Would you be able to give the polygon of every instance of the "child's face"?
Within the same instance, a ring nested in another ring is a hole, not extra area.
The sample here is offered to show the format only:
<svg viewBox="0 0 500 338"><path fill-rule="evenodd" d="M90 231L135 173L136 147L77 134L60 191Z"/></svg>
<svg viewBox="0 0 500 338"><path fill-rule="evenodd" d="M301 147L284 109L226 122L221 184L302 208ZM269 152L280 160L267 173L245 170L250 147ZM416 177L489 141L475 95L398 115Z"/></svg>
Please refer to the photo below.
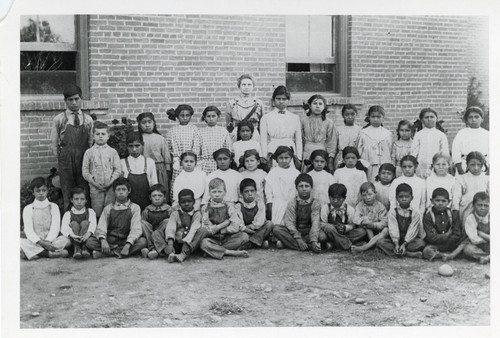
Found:
<svg viewBox="0 0 500 338"><path fill-rule="evenodd" d="M48 193L48 189L47 186L43 185L43 186L37 188L36 186L33 190L33 194L36 200L40 201L44 201L47 197Z"/></svg>
<svg viewBox="0 0 500 338"><path fill-rule="evenodd" d="M86 197L84 193L79 193L81 194L74 194L71 200L72 203L75 208L75 209L80 210L85 207L86 201L87 203Z"/></svg>
<svg viewBox="0 0 500 338"><path fill-rule="evenodd" d="M179 204L183 212L191 212L194 208L194 198L191 196L181 196L179 200Z"/></svg>
<svg viewBox="0 0 500 338"><path fill-rule="evenodd" d="M288 169L290 166L290 165L292 158L288 152L285 152L277 156L277 161L280 168Z"/></svg>
<svg viewBox="0 0 500 338"><path fill-rule="evenodd" d="M322 157L320 156L316 156L313 161L313 167L315 171L320 171L324 170L324 169L326 165L326 160Z"/></svg>
<svg viewBox="0 0 500 338"><path fill-rule="evenodd" d="M483 217L487 216L489 213L489 201L487 200L477 200L473 207L475 212L478 216Z"/></svg>
<svg viewBox="0 0 500 338"><path fill-rule="evenodd" d="M122 203L127 201L128 200L128 196L130 192L126 185L117 185L114 191L116 199L119 203Z"/></svg>
<svg viewBox="0 0 500 338"><path fill-rule="evenodd" d="M325 105L324 101L318 98L318 99L313 100L313 101L310 108L311 108L311 110L312 114L317 115L321 115L322 111L325 109Z"/></svg>
<svg viewBox="0 0 500 338"><path fill-rule="evenodd" d="M298 193L299 198L304 199L308 199L310 196L311 195L312 187L308 182L302 181L300 182L299 182L296 188Z"/></svg>
<svg viewBox="0 0 500 338"><path fill-rule="evenodd" d="M443 158L439 158L433 163L433 167L435 172L437 176L445 176L448 174L449 164L447 160Z"/></svg>
<svg viewBox="0 0 500 338"><path fill-rule="evenodd" d="M256 193L256 189L252 186L248 186L244 188L242 192L243 199L246 203L250 203L254 201L255 199Z"/></svg>
<svg viewBox="0 0 500 338"><path fill-rule="evenodd" d="M439 195L434 198L431 199L432 204L434 205L435 209L439 211L443 211L446 210L449 203L449 199L443 196L439 196Z"/></svg>
<svg viewBox="0 0 500 338"><path fill-rule="evenodd" d="M254 89L254 85L251 79L243 79L240 83L239 89L243 95L248 95L252 93Z"/></svg>
<svg viewBox="0 0 500 338"><path fill-rule="evenodd" d="M402 165L401 163L401 168L404 176L409 177L410 177L414 176L416 168L413 162L411 161L403 161Z"/></svg>
<svg viewBox="0 0 500 338"><path fill-rule="evenodd" d="M247 141L251 139L252 135L252 133L251 129L247 126L242 126L239 130L240 136L243 141Z"/></svg>
<svg viewBox="0 0 500 338"><path fill-rule="evenodd" d="M79 95L77 94L73 95L64 99L66 105L69 110L73 112L78 112L81 108L81 99Z"/></svg>
<svg viewBox="0 0 500 338"><path fill-rule="evenodd" d="M334 208L338 208L342 206L345 200L345 197L335 196L329 196L330 203Z"/></svg>
<svg viewBox="0 0 500 338"><path fill-rule="evenodd" d="M131 156L135 158L139 157L142 154L143 150L143 144L142 144L138 141L133 141L135 142L128 143L127 146L128 151Z"/></svg>
<svg viewBox="0 0 500 338"><path fill-rule="evenodd" d="M182 125L187 125L190 121L192 116L190 112L188 110L184 110L180 112L178 116L178 120L181 126Z"/></svg>
<svg viewBox="0 0 500 338"><path fill-rule="evenodd" d="M404 209L407 209L410 205L411 202L413 198L412 194L409 194L411 193L404 191L402 191L397 194L396 199L399 204L400 207Z"/></svg>
<svg viewBox="0 0 500 338"><path fill-rule="evenodd" d="M204 119L208 126L212 127L216 125L218 121L218 116L216 112L214 111L208 111L205 115Z"/></svg>
<svg viewBox="0 0 500 338"><path fill-rule="evenodd" d="M95 129L94 134L94 139L96 144L100 146L105 145L109 138L109 135L107 129Z"/></svg>
<svg viewBox="0 0 500 338"><path fill-rule="evenodd" d="M255 156L250 156L244 159L244 166L247 170L252 171L256 170L258 166L259 163Z"/></svg>
<svg viewBox="0 0 500 338"><path fill-rule="evenodd" d="M230 157L225 154L220 154L216 159L216 163L218 168L221 170L228 170L230 166L231 161Z"/></svg>
<svg viewBox="0 0 500 338"><path fill-rule="evenodd" d="M160 191L158 190L156 190L151 192L150 197L151 201L154 206L160 206L164 203L165 199L165 195Z"/></svg>
<svg viewBox="0 0 500 338"><path fill-rule="evenodd" d="M421 120L425 128L434 128L436 125L437 118L435 114L431 112L426 112L422 118Z"/></svg>
<svg viewBox="0 0 500 338"><path fill-rule="evenodd" d="M354 125L355 120L356 116L356 112L355 111L351 109L348 109L342 114L344 119L344 123L346 126L350 126Z"/></svg>
<svg viewBox="0 0 500 338"><path fill-rule="evenodd" d="M154 121L151 118L147 117L146 117L141 120L140 125L141 130L145 133L152 133L155 125Z"/></svg>
<svg viewBox="0 0 500 338"><path fill-rule="evenodd" d="M411 130L409 126L407 125L401 125L398 131L401 139L406 141L411 139Z"/></svg>
<svg viewBox="0 0 500 338"><path fill-rule="evenodd" d="M368 190L363 192L361 195L361 196L363 200L366 205L373 205L375 201L376 197L376 193L372 189L368 189Z"/></svg>
<svg viewBox="0 0 500 338"><path fill-rule="evenodd" d="M467 164L469 170L471 174L477 176L481 174L481 172L483 165L481 161L477 159L471 159Z"/></svg>
<svg viewBox="0 0 500 338"><path fill-rule="evenodd" d="M388 170L381 170L379 174L380 181L383 185L387 185L391 183L393 181L394 177L394 175L392 171Z"/></svg>
<svg viewBox="0 0 500 338"><path fill-rule="evenodd" d="M479 113L475 112L470 112L467 118L467 121L470 128L479 128L481 124L483 121L483 119Z"/></svg>
<svg viewBox="0 0 500 338"><path fill-rule="evenodd" d="M282 94L281 95L277 95L273 101L276 108L281 111L282 110L286 110L289 102L289 100L286 95Z"/></svg>
<svg viewBox="0 0 500 338"><path fill-rule="evenodd" d="M357 156L355 154L349 153L344 157L344 163L345 163L347 168L353 168L355 167L358 160Z"/></svg>
<svg viewBox="0 0 500 338"><path fill-rule="evenodd" d="M192 156L185 156L182 161L182 167L184 171L188 172L192 172L194 169L196 165L196 161L194 157Z"/></svg>
<svg viewBox="0 0 500 338"><path fill-rule="evenodd" d="M223 200L225 196L226 192L223 186L221 185L218 186L209 190L210 197L212 200L213 201L217 203L221 203Z"/></svg>
<svg viewBox="0 0 500 338"><path fill-rule="evenodd" d="M372 112L369 117L370 125L376 128L380 127L383 122L383 115L379 112Z"/></svg>

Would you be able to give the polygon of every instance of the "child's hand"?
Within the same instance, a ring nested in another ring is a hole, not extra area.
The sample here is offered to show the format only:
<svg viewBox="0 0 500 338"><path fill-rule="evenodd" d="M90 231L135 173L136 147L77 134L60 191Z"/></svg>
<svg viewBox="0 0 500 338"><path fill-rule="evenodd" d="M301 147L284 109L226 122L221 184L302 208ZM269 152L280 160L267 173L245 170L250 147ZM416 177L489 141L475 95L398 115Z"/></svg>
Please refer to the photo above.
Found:
<svg viewBox="0 0 500 338"><path fill-rule="evenodd" d="M399 244L395 244L395 247L393 251L396 255L399 255L400 253L400 248Z"/></svg>
<svg viewBox="0 0 500 338"><path fill-rule="evenodd" d="M120 253L120 255L124 256L128 256L130 251L131 244L127 242L123 248Z"/></svg>
<svg viewBox="0 0 500 338"><path fill-rule="evenodd" d="M168 255L174 252L173 240L171 239L169 239L166 247L164 251Z"/></svg>
<svg viewBox="0 0 500 338"><path fill-rule="evenodd" d="M251 229L247 227L245 227L244 232L251 235L255 233L256 231Z"/></svg>
<svg viewBox="0 0 500 338"><path fill-rule="evenodd" d="M321 247L319 243L317 242L311 242L311 247L312 251L316 253L320 253L321 251Z"/></svg>
<svg viewBox="0 0 500 338"><path fill-rule="evenodd" d="M56 249L49 241L45 240L40 240L38 243L41 247L48 251L56 251Z"/></svg>
<svg viewBox="0 0 500 338"><path fill-rule="evenodd" d="M365 222L365 228L368 229L373 229L373 226L371 222L367 222L366 224Z"/></svg>
<svg viewBox="0 0 500 338"><path fill-rule="evenodd" d="M338 233L340 234L344 234L346 229L346 226L343 224L335 224L335 227Z"/></svg>
<svg viewBox="0 0 500 338"><path fill-rule="evenodd" d="M400 247L400 253L402 257L406 252L406 243L403 243Z"/></svg>
<svg viewBox="0 0 500 338"><path fill-rule="evenodd" d="M82 238L83 237L79 236L73 234L70 234L69 237L78 243L81 243L82 239Z"/></svg>
<svg viewBox="0 0 500 338"><path fill-rule="evenodd" d="M104 255L109 255L110 253L110 248L108 242L107 243L106 239L101 239L101 250Z"/></svg>
<svg viewBox="0 0 500 338"><path fill-rule="evenodd" d="M308 250L309 246L308 248L308 245L300 238L296 240L298 245L299 245L299 249L302 251L304 251Z"/></svg>
<svg viewBox="0 0 500 338"><path fill-rule="evenodd" d="M91 234L91 232L87 231L89 232L87 232L81 237L81 241L84 242L85 242L90 238Z"/></svg>

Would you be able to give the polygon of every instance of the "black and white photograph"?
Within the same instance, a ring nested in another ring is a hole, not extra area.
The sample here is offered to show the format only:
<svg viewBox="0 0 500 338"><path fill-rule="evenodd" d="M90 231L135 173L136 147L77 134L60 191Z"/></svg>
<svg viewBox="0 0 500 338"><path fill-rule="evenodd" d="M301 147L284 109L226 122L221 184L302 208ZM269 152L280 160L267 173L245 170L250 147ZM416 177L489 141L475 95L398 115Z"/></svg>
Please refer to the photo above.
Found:
<svg viewBox="0 0 500 338"><path fill-rule="evenodd" d="M1 122L2 128L2 310L17 302L2 322L4 336L61 334L60 329L98 329L66 331L99 336L122 328L161 329L157 334L169 334L169 329L244 329L240 334L291 335L332 334L373 336L373 328L384 329L384 336L422 333L431 336L493 336L495 290L491 290L494 260L490 261L490 175L496 161L489 144L495 145L494 80L498 6L486 1L463 1L464 9L424 7L395 3L393 12L382 2L372 11L358 7L341 8L330 2L313 0L309 4L278 1L267 9L241 2L225 8L189 1L181 5L151 1L122 5L113 0L101 9L98 2L60 9L61 0L46 6L28 1L15 2L0 26L2 45L11 47L1 52L2 76ZM170 331L186 335L190 331Z"/></svg>

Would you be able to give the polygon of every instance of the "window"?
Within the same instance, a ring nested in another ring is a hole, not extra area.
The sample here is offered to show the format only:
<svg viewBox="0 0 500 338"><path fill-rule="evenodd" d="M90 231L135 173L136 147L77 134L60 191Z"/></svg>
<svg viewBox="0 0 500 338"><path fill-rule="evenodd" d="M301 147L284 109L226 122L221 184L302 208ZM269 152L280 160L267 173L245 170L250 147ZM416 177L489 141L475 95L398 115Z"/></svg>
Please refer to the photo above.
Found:
<svg viewBox="0 0 500 338"><path fill-rule="evenodd" d="M347 80L346 76L347 66L347 33L347 19L343 16L286 16L286 83L291 92L322 92L339 93L347 97Z"/></svg>
<svg viewBox="0 0 500 338"><path fill-rule="evenodd" d="M88 68L87 16L59 15L29 15L21 16L20 39L20 52L21 94L28 95L41 95L62 94L66 83L77 83L82 89L84 98L88 98L89 91Z"/></svg>

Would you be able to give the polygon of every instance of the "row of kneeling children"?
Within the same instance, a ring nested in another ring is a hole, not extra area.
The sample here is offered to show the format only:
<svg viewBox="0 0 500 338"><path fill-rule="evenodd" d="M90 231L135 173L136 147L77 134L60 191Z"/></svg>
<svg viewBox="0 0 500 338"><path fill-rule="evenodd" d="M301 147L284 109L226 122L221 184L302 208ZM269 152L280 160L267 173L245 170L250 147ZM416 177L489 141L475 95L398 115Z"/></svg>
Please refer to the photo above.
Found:
<svg viewBox="0 0 500 338"><path fill-rule="evenodd" d="M319 252L331 249L350 250L357 253L376 247L391 255L424 257L430 260L440 257L444 260L454 259L460 252L482 263L489 262L489 197L486 189L478 191L480 184L468 186L464 184L438 187L427 195L432 182L415 180L414 173L418 164L415 158L409 154L400 161L403 176L394 180L395 167L391 164L379 166L379 182L361 182L356 191L352 191L352 179L341 178L328 184L314 179L316 170L301 174L291 165L294 149L281 145L273 155L277 165L262 179L244 178L241 174L230 168L230 152L225 148L213 153L218 169L205 178L201 195L190 188L195 180L189 178L176 191L176 204L172 207L166 203L166 189L161 185L153 185L148 191L150 203L143 210L133 201L134 189L127 178L121 177L113 182L114 203L105 206L98 222L94 210L85 207L86 199L84 191L76 187L71 194L71 208L65 213L61 222L58 208L47 200L47 184L43 178L33 180L31 187L36 200L22 211L26 238L21 240L21 255L31 260L42 256L55 257L69 256L67 248L73 245L75 258L109 255L123 257L138 253L151 259L164 256L171 262L182 261L199 248L211 257L220 259L225 255L248 256L247 249L253 246L268 248L270 239L279 247ZM484 160L479 152L471 152L467 158L469 172L481 171ZM356 150L344 149L346 169L363 170L356 156L349 157L350 151L355 155ZM182 165L185 173L193 172L196 162L196 155L190 152L183 154ZM472 194L470 205L464 208L463 223L460 219L460 202L467 193ZM443 169L439 159L447 159L445 155L435 154L434 169L437 177ZM391 186L387 193L382 193L387 184Z"/></svg>

